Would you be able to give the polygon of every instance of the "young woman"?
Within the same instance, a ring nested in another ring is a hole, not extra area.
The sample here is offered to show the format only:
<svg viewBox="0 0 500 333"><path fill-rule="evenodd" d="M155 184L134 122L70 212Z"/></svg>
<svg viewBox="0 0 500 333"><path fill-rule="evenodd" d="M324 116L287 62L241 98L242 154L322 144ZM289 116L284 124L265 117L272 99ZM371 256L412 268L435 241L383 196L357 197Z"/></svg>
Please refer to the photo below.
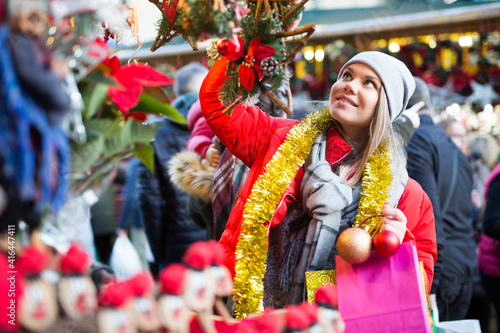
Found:
<svg viewBox="0 0 500 333"><path fill-rule="evenodd" d="M382 156L392 177L391 184L384 190L387 198L370 207L378 214L383 214L381 230L391 230L397 234L401 242L411 240L415 242L419 258L423 263L429 289L432 281L433 266L437 256L434 221L431 203L421 187L407 176L403 149L392 129L391 123L401 114L414 90L414 80L406 66L397 59L379 52L362 52L343 65L337 82L332 86L327 109L315 112L300 123L295 120L270 117L256 107L242 104L235 107L231 116L223 114L224 107L219 100L218 92L224 80L227 61L223 59L216 62L205 80L200 93L200 100L206 120L223 143L251 169L219 243L225 247L225 263L235 276L235 286L240 282L258 285L263 278L264 306L281 307L304 300L304 272L335 269L336 244L337 236L344 230L352 226L361 215L364 208L357 209L363 193L369 186L361 186L362 180L377 187L377 181L364 177L365 167L372 156ZM249 295L253 287L240 292L236 290L235 299L246 298L251 302L255 295Z"/></svg>

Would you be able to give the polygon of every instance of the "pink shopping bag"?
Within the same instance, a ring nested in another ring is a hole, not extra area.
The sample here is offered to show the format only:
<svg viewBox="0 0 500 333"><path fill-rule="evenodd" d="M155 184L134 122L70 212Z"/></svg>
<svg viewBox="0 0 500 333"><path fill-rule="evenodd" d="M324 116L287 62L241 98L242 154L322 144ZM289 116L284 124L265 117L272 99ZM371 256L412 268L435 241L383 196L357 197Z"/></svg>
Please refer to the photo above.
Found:
<svg viewBox="0 0 500 333"><path fill-rule="evenodd" d="M397 253L390 257L383 257L373 251L371 257L365 262L361 264L350 264L337 255L336 260L336 267L339 310L346 324L345 333L376 332L393 333L430 333L431 329L426 300L427 296L424 287L415 246L410 242L404 242Z"/></svg>

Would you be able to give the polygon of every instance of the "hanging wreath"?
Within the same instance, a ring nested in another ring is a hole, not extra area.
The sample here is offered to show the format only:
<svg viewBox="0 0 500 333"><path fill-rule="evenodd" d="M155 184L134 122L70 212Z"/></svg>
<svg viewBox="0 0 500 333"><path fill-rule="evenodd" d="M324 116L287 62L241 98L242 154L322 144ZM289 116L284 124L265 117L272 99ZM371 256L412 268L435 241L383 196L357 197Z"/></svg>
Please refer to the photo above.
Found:
<svg viewBox="0 0 500 333"><path fill-rule="evenodd" d="M198 49L197 43L211 37L217 37L222 39L213 42L207 52L209 57L215 59L225 56L230 60L221 92L221 102L228 107L224 112L230 114L233 107L245 100L256 97L261 93L266 94L290 116L293 114L291 108L291 93L289 89L287 65L298 51L302 49L316 28L313 23L297 28L306 0L283 1L279 0L216 0L212 1L200 0L151 0L163 13L158 30L158 35L151 49L153 51L171 41L174 37L181 36L189 43L194 50ZM273 94L279 87L285 87L288 99L288 106ZM287 43L286 37L300 36L300 40L294 43Z"/></svg>

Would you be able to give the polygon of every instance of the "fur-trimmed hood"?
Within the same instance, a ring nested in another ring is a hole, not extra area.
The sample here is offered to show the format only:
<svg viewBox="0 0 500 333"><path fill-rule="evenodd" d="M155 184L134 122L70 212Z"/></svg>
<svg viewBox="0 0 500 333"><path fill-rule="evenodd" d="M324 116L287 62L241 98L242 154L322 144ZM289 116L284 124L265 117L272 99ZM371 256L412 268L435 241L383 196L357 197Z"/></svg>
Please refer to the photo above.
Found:
<svg viewBox="0 0 500 333"><path fill-rule="evenodd" d="M169 162L168 168L169 175L174 185L191 196L197 197L207 201L212 201L212 196L213 180L216 168L210 166L206 160L202 161L200 156L194 152L185 150L180 152L173 156Z"/></svg>

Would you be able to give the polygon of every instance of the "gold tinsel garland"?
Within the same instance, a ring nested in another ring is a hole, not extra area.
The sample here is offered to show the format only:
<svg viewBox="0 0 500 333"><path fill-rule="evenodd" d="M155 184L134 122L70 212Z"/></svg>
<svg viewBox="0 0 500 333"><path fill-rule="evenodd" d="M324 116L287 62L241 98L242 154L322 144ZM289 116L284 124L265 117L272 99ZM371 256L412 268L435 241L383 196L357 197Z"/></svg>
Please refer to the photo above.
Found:
<svg viewBox="0 0 500 333"><path fill-rule="evenodd" d="M270 222L275 213L281 197L287 187L295 177L299 169L304 163L318 135L323 131L331 126L333 120L329 114L328 107L310 114L300 123L294 126L288 134L286 139L273 156L266 166L264 172L255 182L243 212L243 221L235 253L236 260L233 298L236 302L235 309L235 317L241 319L249 314L263 312L263 281L266 269L268 242L267 234Z"/></svg>
<svg viewBox="0 0 500 333"><path fill-rule="evenodd" d="M379 147L370 157L367 162L363 172L362 185L362 191L360 197L358 210L354 227L358 227L365 218L376 215L364 222L362 228L366 230L373 237L378 233L381 226L380 222L382 218L380 214L384 204L389 198L389 189L392 183L393 174L391 165L392 161L392 155L389 148L389 142L387 141L379 146Z"/></svg>
<svg viewBox="0 0 500 333"><path fill-rule="evenodd" d="M266 266L268 242L268 224L274 215L281 197L284 191L295 177L299 168L303 165L318 135L332 125L332 119L327 108L310 114L299 124L293 127L284 142L278 149L266 166L264 172L255 182L243 212L243 221L235 254L236 260L233 298L236 302L235 309L235 317L241 319L249 314L263 312L263 280L266 270ZM384 203L389 199L389 189L392 183L392 157L388 141L378 148L368 160L363 173L362 188L355 226L359 226L360 222L372 215L379 215ZM379 230L381 217L377 216L366 221L363 226L373 237Z"/></svg>

